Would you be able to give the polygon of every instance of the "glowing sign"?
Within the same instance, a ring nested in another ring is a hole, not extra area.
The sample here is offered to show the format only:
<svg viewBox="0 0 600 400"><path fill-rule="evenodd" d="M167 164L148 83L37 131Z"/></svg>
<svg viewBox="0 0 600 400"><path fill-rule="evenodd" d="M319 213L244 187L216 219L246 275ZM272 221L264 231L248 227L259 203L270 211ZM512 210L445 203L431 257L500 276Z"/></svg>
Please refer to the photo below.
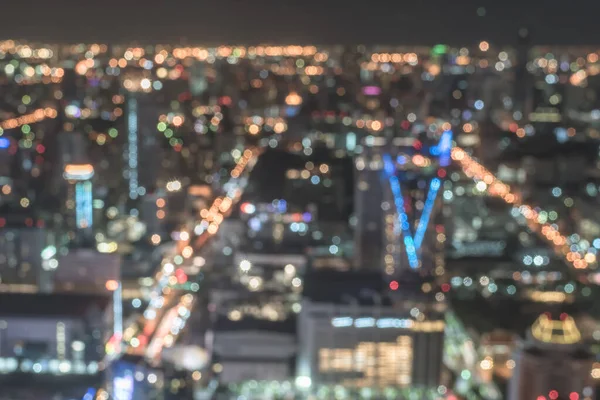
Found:
<svg viewBox="0 0 600 400"><path fill-rule="evenodd" d="M87 180L92 178L94 174L94 167L90 164L84 164L80 165L72 164L68 164L65 168L63 175L65 179L72 180Z"/></svg>

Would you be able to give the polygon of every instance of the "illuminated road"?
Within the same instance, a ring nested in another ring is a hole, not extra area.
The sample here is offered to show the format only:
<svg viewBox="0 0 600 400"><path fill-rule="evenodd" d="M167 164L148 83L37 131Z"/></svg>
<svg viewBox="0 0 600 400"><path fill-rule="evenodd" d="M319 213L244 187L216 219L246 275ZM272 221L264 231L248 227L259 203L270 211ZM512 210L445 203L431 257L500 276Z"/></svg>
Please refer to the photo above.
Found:
<svg viewBox="0 0 600 400"><path fill-rule="evenodd" d="M231 212L231 207L239 201L248 181L247 174L254 167L260 153L260 149L252 147L244 151L231 172L231 178L222 186L226 194L216 198L209 209L201 210L199 222L195 224L194 231L196 238L191 246L191 233L184 230L177 233L177 249L176 254L166 255L154 278L155 284L151 290L149 305L139 319L124 330L123 338L123 344L119 350L117 345L119 338L113 337L109 342L106 350L110 360L114 359L124 352L140 356L145 356L147 360L157 364L160 360L160 353L163 348L172 346L176 341L179 334L183 329L193 307L193 296L183 290L177 289L172 286L186 282L188 278L181 268L174 266L182 263L200 251L210 238L217 233L220 225Z"/></svg>
<svg viewBox="0 0 600 400"><path fill-rule="evenodd" d="M577 248L569 236L561 232L557 224L547 222L548 212L537 207L524 203L520 194L508 185L504 183L460 147L455 147L452 151L452 158L462 169L466 175L485 186L484 190L488 195L500 198L514 207L516 215L522 217L531 230L539 234L562 259L576 270L580 270L597 267L596 256L591 252Z"/></svg>

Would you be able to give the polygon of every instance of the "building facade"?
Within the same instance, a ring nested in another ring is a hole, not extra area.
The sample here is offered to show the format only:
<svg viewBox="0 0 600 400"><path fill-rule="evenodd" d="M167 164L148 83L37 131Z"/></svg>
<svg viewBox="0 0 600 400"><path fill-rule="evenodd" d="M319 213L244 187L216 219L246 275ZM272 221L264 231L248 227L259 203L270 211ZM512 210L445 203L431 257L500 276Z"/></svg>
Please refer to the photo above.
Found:
<svg viewBox="0 0 600 400"><path fill-rule="evenodd" d="M389 306L316 303L309 300L304 300L298 319L298 333L297 378L310 383L315 389L324 385L343 385L350 388L378 388L437 387L440 383L443 348L444 322L442 318L433 320L414 319L408 310L402 310Z"/></svg>

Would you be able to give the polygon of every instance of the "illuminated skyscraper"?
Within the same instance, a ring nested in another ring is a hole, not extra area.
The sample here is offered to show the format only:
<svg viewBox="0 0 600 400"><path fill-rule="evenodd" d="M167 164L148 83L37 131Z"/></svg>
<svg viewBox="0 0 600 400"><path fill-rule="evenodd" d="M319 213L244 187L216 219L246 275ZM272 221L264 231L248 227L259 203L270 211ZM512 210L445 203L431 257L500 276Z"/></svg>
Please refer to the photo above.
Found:
<svg viewBox="0 0 600 400"><path fill-rule="evenodd" d="M590 373L594 359L591 353L587 352L581 342L581 335L572 317L564 313L555 319L548 313L540 316L531 328L528 339L517 352L515 357L516 367L510 382L508 400L535 399L579 399L594 398L594 383Z"/></svg>
<svg viewBox="0 0 600 400"><path fill-rule="evenodd" d="M139 195L138 191L139 187L138 166L138 104L136 96L131 96L127 103L127 142L126 153L124 154L124 158L127 162L127 177L129 184L129 197L132 199L136 199Z"/></svg>
<svg viewBox="0 0 600 400"><path fill-rule="evenodd" d="M429 140L412 137L398 137L391 140L392 147L387 147L385 138L372 136L367 136L364 141L362 154L356 158L357 179L355 201L356 226L355 230L357 262L359 268L385 269L387 275L391 276L404 270L412 270L424 268L429 272L433 271L440 259L439 253L443 248L444 234L443 225L435 223L441 208L440 195L445 168L449 164L452 132L447 130L440 133L439 138Z"/></svg>
<svg viewBox="0 0 600 400"><path fill-rule="evenodd" d="M319 271L307 276L305 280L305 295L297 324L298 336L297 374L299 383L303 383L315 393L323 385L342 385L349 390L365 388L436 388L440 385L444 336L443 304L429 301L410 290L413 302L408 301L392 305L389 298L379 294L383 291L380 275L376 273ZM410 281L401 284L411 285Z"/></svg>
<svg viewBox="0 0 600 400"><path fill-rule="evenodd" d="M67 226L73 237L77 238L77 241L81 242L91 238L93 225L93 196L92 183L91 179L94 174L94 167L90 164L67 164L64 170L64 177L68 182L66 207L69 213L67 220Z"/></svg>
<svg viewBox="0 0 600 400"><path fill-rule="evenodd" d="M0 291L19 291L28 292L40 290L44 291L49 289L49 276L46 272L47 266L43 262L43 256L47 255L49 251L44 251L47 235L45 229L34 227L32 223L27 226L29 222L34 222L30 217L18 222L16 216L10 216L8 222L6 217L0 217L0 253Z"/></svg>
<svg viewBox="0 0 600 400"><path fill-rule="evenodd" d="M369 136L363 145L363 151L355 160L356 173L355 194L355 215L356 219L355 232L355 268L366 269L380 270L383 266L384 244L384 218L382 206L384 201L383 162L382 158L386 142L385 138L377 138Z"/></svg>
<svg viewBox="0 0 600 400"><path fill-rule="evenodd" d="M129 198L133 200L146 193L154 191L157 184L158 174L161 164L160 151L158 146L156 125L158 120L158 111L150 93L131 93L127 102L127 144L124 159L126 163L126 171L125 176L128 181Z"/></svg>

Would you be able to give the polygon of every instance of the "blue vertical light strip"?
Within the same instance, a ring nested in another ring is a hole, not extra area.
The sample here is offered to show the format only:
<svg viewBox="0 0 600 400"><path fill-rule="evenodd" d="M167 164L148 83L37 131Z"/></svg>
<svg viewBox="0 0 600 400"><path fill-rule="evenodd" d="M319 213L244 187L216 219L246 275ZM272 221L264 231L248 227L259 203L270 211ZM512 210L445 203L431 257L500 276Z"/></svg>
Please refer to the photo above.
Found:
<svg viewBox="0 0 600 400"><path fill-rule="evenodd" d="M75 188L75 194L76 216L75 214L77 228L84 229L92 227L93 221L93 208L92 183L88 180L83 182L77 182Z"/></svg>
<svg viewBox="0 0 600 400"><path fill-rule="evenodd" d="M408 217L405 211L404 202L399 181L395 173L395 167L389 155L385 154L383 157L384 165L384 169L389 181L398 215L398 221L404 237L404 243L410 267L414 269L418 268L419 264L417 250L410 229L410 224L408 220Z"/></svg>
<svg viewBox="0 0 600 400"><path fill-rule="evenodd" d="M90 229L93 225L93 203L92 182L87 180L83 185L83 214L85 221L85 227Z"/></svg>
<svg viewBox="0 0 600 400"><path fill-rule="evenodd" d="M434 207L438 191L441 186L441 182L439 178L433 178L430 183L429 190L427 197L416 231L414 239L415 248L420 249L427 229L429 224L430 217Z"/></svg>
<svg viewBox="0 0 600 400"><path fill-rule="evenodd" d="M83 210L83 199L84 197L83 182L77 182L75 185L75 220L77 228L82 228L84 219Z"/></svg>
<svg viewBox="0 0 600 400"><path fill-rule="evenodd" d="M129 98L128 105L128 152L127 156L129 169L129 197L134 200L138 195L138 114L137 99L133 96Z"/></svg>

